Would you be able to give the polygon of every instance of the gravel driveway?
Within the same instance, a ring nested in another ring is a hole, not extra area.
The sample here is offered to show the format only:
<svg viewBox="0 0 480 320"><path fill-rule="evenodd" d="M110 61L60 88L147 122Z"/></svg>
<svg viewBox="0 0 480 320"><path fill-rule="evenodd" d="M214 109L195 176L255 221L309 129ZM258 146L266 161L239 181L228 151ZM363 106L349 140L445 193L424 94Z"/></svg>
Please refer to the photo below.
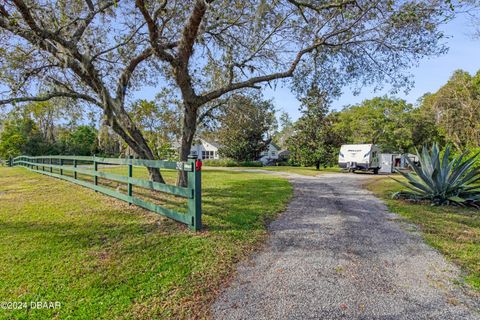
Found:
<svg viewBox="0 0 480 320"><path fill-rule="evenodd" d="M434 250L425 244L412 226L397 220L397 216L388 212L384 204L370 193L359 186L372 176L349 174L328 174L317 177L288 176L294 186L294 198L280 218L270 225L270 237L264 248L238 267L237 277L220 296L212 307L212 313L215 319L480 319L479 295L473 296L454 283L460 276L460 271Z"/></svg>

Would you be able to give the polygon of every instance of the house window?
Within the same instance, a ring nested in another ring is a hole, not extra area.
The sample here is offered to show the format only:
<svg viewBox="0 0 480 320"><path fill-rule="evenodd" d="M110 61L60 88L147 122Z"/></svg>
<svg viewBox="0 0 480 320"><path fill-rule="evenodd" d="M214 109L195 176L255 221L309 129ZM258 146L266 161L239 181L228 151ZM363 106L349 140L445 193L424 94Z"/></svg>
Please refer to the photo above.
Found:
<svg viewBox="0 0 480 320"><path fill-rule="evenodd" d="M202 159L214 159L214 151L202 151Z"/></svg>

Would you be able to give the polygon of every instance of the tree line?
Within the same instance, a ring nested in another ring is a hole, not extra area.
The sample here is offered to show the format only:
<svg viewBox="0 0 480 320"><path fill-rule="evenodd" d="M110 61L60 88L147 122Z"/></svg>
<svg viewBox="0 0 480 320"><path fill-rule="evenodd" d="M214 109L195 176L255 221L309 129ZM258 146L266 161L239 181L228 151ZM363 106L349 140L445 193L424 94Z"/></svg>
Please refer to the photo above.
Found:
<svg viewBox="0 0 480 320"><path fill-rule="evenodd" d="M112 130L98 118L85 116L75 105L69 105L57 99L45 102L33 102L17 105L5 114L4 118L0 120L0 158L6 159L20 155L67 155L120 157L134 156L135 152ZM221 156L241 162L257 160L270 142L276 127L275 109L271 101L265 99L258 93L253 92L249 94L235 95L224 101L209 114L205 116L197 131L197 138L205 138L217 143L221 146L220 150ZM162 92L153 100L139 99L126 106L129 117L135 121L156 159L175 160L179 158L178 142L181 138L181 124L182 110L178 101L169 101L170 93Z"/></svg>
<svg viewBox="0 0 480 320"><path fill-rule="evenodd" d="M417 148L437 142L441 147L450 143L457 154L469 149L472 154L480 149L480 71L473 75L460 70L454 72L448 82L436 92L426 94L420 98L416 106L402 99L390 97L376 97L355 105L346 106L341 111L331 111L331 101L328 94L313 85L301 99L301 117L293 122L287 113L280 114L278 124L274 104L257 93L234 95L213 110L199 126L197 136L218 142L222 156L243 162L257 160L270 142L274 142L282 148L291 151L290 160L286 164L306 166L332 166L336 164L339 146L349 143L371 143L379 145L384 152L412 152ZM129 147L117 134L101 123L101 119L87 119L76 107L56 101L30 103L15 107L0 123L0 159L23 154L35 155L54 154L122 156L133 154ZM138 100L127 106L129 116L135 120L157 159L178 159L178 152L172 145L181 138L181 107L178 101L169 101L169 92L161 92L153 101Z"/></svg>
<svg viewBox="0 0 480 320"><path fill-rule="evenodd" d="M473 75L461 70L456 70L446 84L434 93L428 93L421 97L416 107L402 99L389 97L376 97L355 105L346 106L341 111L329 111L330 102L327 95L315 87L310 88L306 98L302 99L301 116L295 123L284 114L281 118L282 129L274 138L282 147L291 151L290 164L309 166L331 166L336 164L339 147L343 144L351 144L370 143L379 145L384 152L398 152L403 153L412 152L416 149L437 142L440 146L451 145L457 154L468 151L473 154L480 151L480 71Z"/></svg>

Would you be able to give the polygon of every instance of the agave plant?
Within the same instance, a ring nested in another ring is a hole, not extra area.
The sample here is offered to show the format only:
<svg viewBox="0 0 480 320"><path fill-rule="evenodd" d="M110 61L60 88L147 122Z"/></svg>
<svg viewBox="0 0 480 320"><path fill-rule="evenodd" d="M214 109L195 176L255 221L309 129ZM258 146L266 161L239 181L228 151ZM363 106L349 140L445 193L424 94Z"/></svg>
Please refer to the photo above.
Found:
<svg viewBox="0 0 480 320"><path fill-rule="evenodd" d="M434 205L446 205L451 204L455 205L480 207L480 168L474 166L478 153L471 157L466 157L466 153L449 161L451 151L449 146L446 147L442 156L438 144L434 144L431 148L424 147L421 153L416 152L419 159L420 165L416 165L411 159L406 159L413 170L413 173L398 172L406 178L408 182L393 179L409 189L395 193L394 198L402 198L418 200L428 200Z"/></svg>

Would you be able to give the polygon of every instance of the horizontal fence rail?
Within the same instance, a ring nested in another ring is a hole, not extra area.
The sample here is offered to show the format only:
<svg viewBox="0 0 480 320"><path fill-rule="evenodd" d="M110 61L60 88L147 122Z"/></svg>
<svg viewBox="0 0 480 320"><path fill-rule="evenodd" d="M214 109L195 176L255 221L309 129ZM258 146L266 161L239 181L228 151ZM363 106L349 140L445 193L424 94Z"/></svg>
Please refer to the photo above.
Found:
<svg viewBox="0 0 480 320"><path fill-rule="evenodd" d="M107 195L141 207L188 225L192 230L200 230L202 225L201 216L201 166L196 166L196 157L189 158L188 162L178 162L155 160L112 158L77 156L63 156L19 156L9 160L9 165L25 167L32 171L68 181L89 188ZM186 172L188 184L186 188L133 177L133 166L140 166L148 168L168 169ZM187 199L187 213L182 213L142 199L133 195L133 186L156 191ZM120 174L98 171L98 165L124 165L128 167L128 175L126 176ZM126 184L127 188L127 194L98 184L98 178ZM93 178L93 183L80 179L78 175L85 175ZM65 171L73 173L66 176Z"/></svg>

